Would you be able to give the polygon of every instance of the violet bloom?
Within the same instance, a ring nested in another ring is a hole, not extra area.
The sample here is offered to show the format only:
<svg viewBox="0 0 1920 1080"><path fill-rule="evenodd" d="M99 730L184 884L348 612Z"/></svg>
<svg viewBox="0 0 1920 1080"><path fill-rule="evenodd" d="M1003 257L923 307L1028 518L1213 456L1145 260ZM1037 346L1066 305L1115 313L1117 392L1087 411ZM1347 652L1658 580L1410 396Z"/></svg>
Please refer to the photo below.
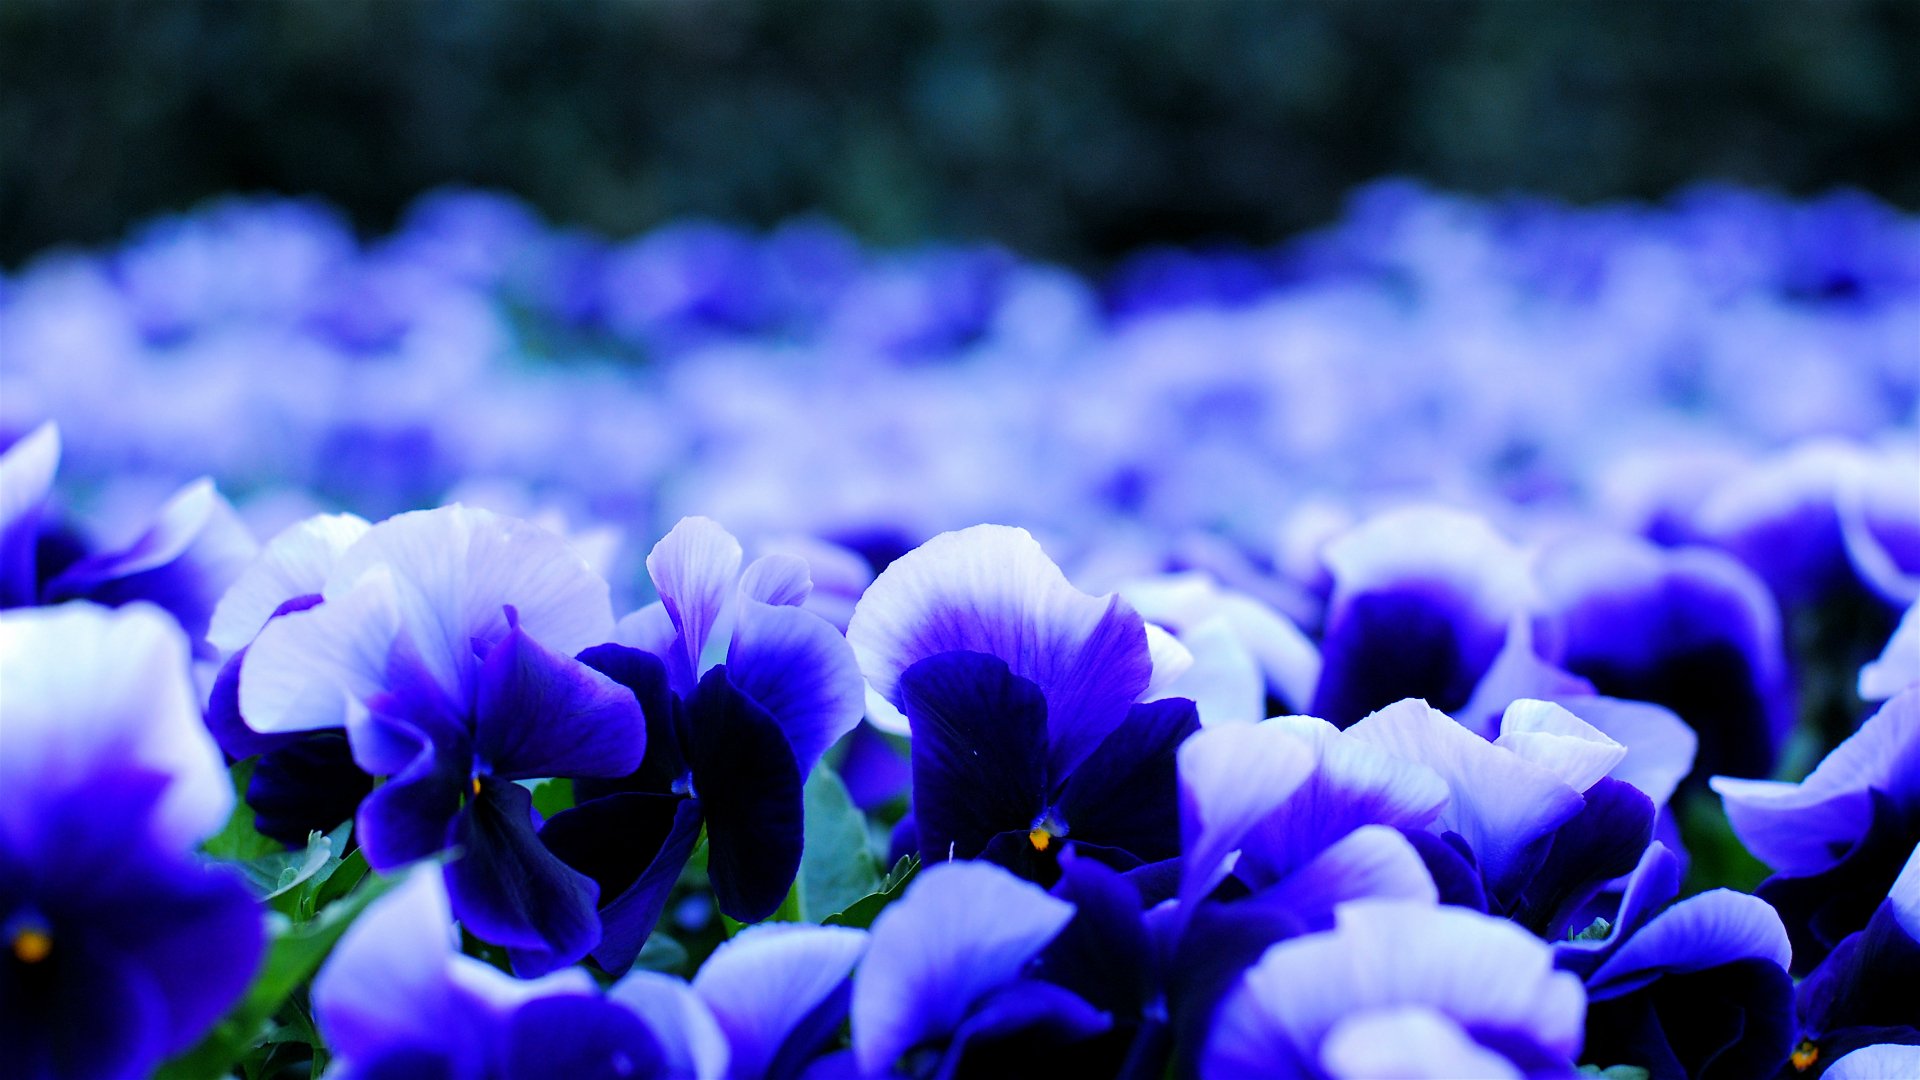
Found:
<svg viewBox="0 0 1920 1080"><path fill-rule="evenodd" d="M1920 851L1918 847L1908 858L1884 900L1875 909L1866 926L1842 940L1800 986L1797 995L1801 1037L1791 1053L1792 1074L1782 1069L1782 1075L1817 1076L1831 1064L1830 1076L1848 1075L1837 1063L1871 1045L1888 1043L1920 1048L1920 984L1914 977L1920 969Z"/></svg>
<svg viewBox="0 0 1920 1080"><path fill-rule="evenodd" d="M1330 542L1323 553L1334 583L1321 644L1323 665L1310 712L1343 728L1391 702L1420 697L1449 713L1463 708L1505 644L1511 623L1526 610L1531 591L1523 554L1478 517L1458 511L1423 506L1380 515Z"/></svg>
<svg viewBox="0 0 1920 1080"><path fill-rule="evenodd" d="M176 624L156 607L138 603L113 612L87 603L0 615L0 685L5 687L5 717L0 736L0 949L0 1055L11 1075L26 1077L142 1077L198 1040L241 995L263 951L263 914L238 874L197 859L192 849L225 822L233 800L219 753L200 724L189 671L189 644Z"/></svg>
<svg viewBox="0 0 1920 1080"><path fill-rule="evenodd" d="M930 867L875 921L869 953L854 981L851 1009L852 1060L829 1059L823 1074L941 1078L969 1075L1060 1074L1074 1071L1078 1045L1107 1031L1111 1019L1066 989L1031 976L1033 960L1073 917L1074 907L995 866L977 862L953 862Z"/></svg>
<svg viewBox="0 0 1920 1080"><path fill-rule="evenodd" d="M1537 572L1546 608L1540 637L1549 659L1591 682L1601 695L1663 704L1684 719L1701 737L1695 775L1767 776L1792 723L1792 701L1776 605L1764 586L1747 569L1723 553L1702 548L1664 549L1626 537L1596 537L1557 545L1544 555Z"/></svg>
<svg viewBox="0 0 1920 1080"><path fill-rule="evenodd" d="M1792 1041L1792 980L1786 970L1792 950L1775 910L1756 897L1720 888L1673 903L1681 885L1678 860L1661 844L1651 845L1631 878L1605 937L1556 943L1556 966L1581 976L1588 993L1585 1060L1604 1065L1621 1064L1646 1068L1655 1080L1730 1080L1767 1075L1786 1062Z"/></svg>
<svg viewBox="0 0 1920 1080"><path fill-rule="evenodd" d="M371 526L355 515L317 515L288 527L265 544L256 560L243 571L215 608L207 640L226 656L212 687L206 715L207 726L228 756L237 759L256 757L245 795L258 831L292 846L303 846L312 831L328 832L349 819L372 788L372 779L354 763L344 725L308 731L266 735L253 730L240 715L239 693L241 674L249 644L268 622L279 615L311 608L323 602L321 592L333 567Z"/></svg>
<svg viewBox="0 0 1920 1080"><path fill-rule="evenodd" d="M848 1020L852 991L851 974L867 949L868 933L847 927L770 923L748 928L719 947L703 962L691 985L694 993L710 1010L729 1043L728 1080L792 1080L836 1042Z"/></svg>
<svg viewBox="0 0 1920 1080"><path fill-rule="evenodd" d="M0 608L83 599L114 606L144 599L172 613L202 653L207 651L203 641L216 601L258 550L253 538L226 500L204 478L179 490L156 512L152 525L127 547L97 552L78 534L62 527L51 513L52 484L62 450L58 428L48 421L0 454Z"/></svg>
<svg viewBox="0 0 1920 1080"><path fill-rule="evenodd" d="M321 604L270 619L249 648L239 686L240 712L256 731L272 734L346 727L358 766L388 780L360 805L355 833L372 866L384 870L454 847L460 853L445 868L456 915L475 936L505 946L518 969L535 974L578 960L600 939L596 883L561 863L538 842L526 778L620 776L640 763L646 723L632 692L569 655L606 637L612 622L606 584L561 539L530 524L461 506L396 516L375 526L343 553L325 578Z"/></svg>
<svg viewBox="0 0 1920 1080"><path fill-rule="evenodd" d="M1585 996L1576 977L1553 969L1549 947L1506 921L1453 907L1374 899L1343 905L1332 930L1283 941L1269 949L1222 1002L1200 1060L1199 1074L1210 1079L1262 1075L1338 1080L1383 1076L1504 1078L1570 1076L1581 1046Z"/></svg>
<svg viewBox="0 0 1920 1080"><path fill-rule="evenodd" d="M1199 724L1192 702L1177 698L1136 705L1152 678L1153 662L1142 618L1120 597L1094 598L1075 589L1025 530L987 525L941 535L892 563L863 596L849 625L849 639L874 690L905 713L912 728L913 811L919 849L927 860L985 857L1049 881L1060 840L1125 869L1179 854L1174 751Z"/></svg>
<svg viewBox="0 0 1920 1080"><path fill-rule="evenodd" d="M585 971L573 967L531 980L518 980L457 951L457 935L438 874L417 869L391 893L377 900L345 934L313 982L312 1002L319 1029L335 1056L335 1074L346 1077L492 1077L521 1080L562 1075L583 1078L686 1075L719 1076L724 1072L728 1048L713 1018L689 990L662 977L632 980L603 993Z"/></svg>
<svg viewBox="0 0 1920 1080"><path fill-rule="evenodd" d="M1722 797L1731 826L1748 849L1775 872L1756 892L1779 909L1792 939L1795 973L1804 975L1844 938L1865 926L1920 838L1920 688L1911 688L1892 698L1798 784L1716 777L1710 783Z"/></svg>
<svg viewBox="0 0 1920 1080"><path fill-rule="evenodd" d="M581 659L634 692L644 713L649 737L645 759L616 779L577 783L578 805L547 822L540 837L557 857L598 883L604 937L592 955L605 970L619 973L632 964L704 827L708 838L708 871L720 911L744 923L764 919L778 908L792 886L802 854L803 782L824 751L860 720L863 692L850 648L832 624L799 606L811 590L806 563L792 555L767 556L740 571L741 548L732 536L711 520L688 517L656 545L646 563L663 601L621 620L620 643L596 646L581 653ZM707 654L725 643L724 663Z"/></svg>

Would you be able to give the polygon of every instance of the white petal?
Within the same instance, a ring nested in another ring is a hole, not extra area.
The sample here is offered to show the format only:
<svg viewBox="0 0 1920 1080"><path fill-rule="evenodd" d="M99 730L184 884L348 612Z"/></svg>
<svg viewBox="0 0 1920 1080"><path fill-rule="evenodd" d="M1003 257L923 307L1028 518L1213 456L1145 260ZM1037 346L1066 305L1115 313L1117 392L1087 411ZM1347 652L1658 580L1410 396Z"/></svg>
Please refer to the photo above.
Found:
<svg viewBox="0 0 1920 1080"><path fill-rule="evenodd" d="M267 543L252 564L238 578L215 607L207 639L224 654L229 655L248 644L282 603L295 597L320 594L333 567L344 552L370 529L368 522L352 514L317 515L286 528Z"/></svg>

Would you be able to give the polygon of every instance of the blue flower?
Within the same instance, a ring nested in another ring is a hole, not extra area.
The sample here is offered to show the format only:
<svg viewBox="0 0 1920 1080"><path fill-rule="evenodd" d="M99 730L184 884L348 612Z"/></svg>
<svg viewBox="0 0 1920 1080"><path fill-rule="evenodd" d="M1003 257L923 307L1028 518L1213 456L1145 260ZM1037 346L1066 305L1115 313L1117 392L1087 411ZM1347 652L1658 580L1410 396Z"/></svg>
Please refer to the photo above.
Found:
<svg viewBox="0 0 1920 1080"><path fill-rule="evenodd" d="M1722 797L1730 823L1747 849L1776 872L1755 891L1780 911L1793 943L1795 973L1804 975L1848 935L1864 928L1920 837L1920 688L1911 688L1892 698L1798 784L1716 777L1710 783Z"/></svg>
<svg viewBox="0 0 1920 1080"><path fill-rule="evenodd" d="M62 451L58 427L48 421L0 454L0 608L83 599L114 606L144 599L168 611L188 633L200 655L210 655L205 640L215 603L258 550L252 535L210 481L202 479L180 489L156 512L151 525L126 547L101 551L57 522L51 508L52 484Z"/></svg>
<svg viewBox="0 0 1920 1080"><path fill-rule="evenodd" d="M240 997L262 953L263 912L237 874L197 859L192 848L224 823L233 799L218 752L200 724L189 672L189 644L173 620L153 606L135 603L114 613L86 603L0 615L0 684L5 687L0 813L0 1058L20 1077L144 1077L166 1057L189 1048Z"/></svg>
<svg viewBox="0 0 1920 1080"><path fill-rule="evenodd" d="M1341 905L1332 930L1293 938L1274 945L1243 975L1221 1004L1200 1060L1199 1074L1206 1078L1275 1075L1344 1080L1388 1075L1430 1078L1569 1076L1581 1046L1585 997L1577 977L1553 970L1549 947L1509 922L1462 909L1413 901L1367 900Z"/></svg>
<svg viewBox="0 0 1920 1080"><path fill-rule="evenodd" d="M457 506L396 516L369 530L334 563L321 592L325 602L269 620L251 645L240 675L239 710L254 730L270 733L346 728L356 764L372 775L389 778L360 805L355 834L375 869L389 868L451 848L459 852L445 870L456 914L475 936L507 947L517 969L536 974L580 959L600 938L595 882L552 857L536 836L529 791L517 781L546 777L619 777L639 764L645 747L645 718L629 690L567 654L606 636L612 623L606 584L556 536L527 523Z"/></svg>
<svg viewBox="0 0 1920 1080"><path fill-rule="evenodd" d="M1920 970L1920 848L1913 850L1884 899L1875 908L1865 927L1841 940L1821 964L1799 985L1796 1002L1801 1038L1794 1046L1791 1062L1795 1075L1818 1076L1830 1065L1836 1065L1828 1075L1851 1074L1836 1064L1862 1048L1880 1043L1920 1047L1920 985L1913 976Z"/></svg>
<svg viewBox="0 0 1920 1080"><path fill-rule="evenodd" d="M837 1043L848 1020L852 993L851 973L868 949L868 933L853 928L770 923L748 928L719 947L704 962L692 982L693 993L711 1010L730 1047L727 1077L731 1080L792 1080Z"/></svg>
<svg viewBox="0 0 1920 1080"><path fill-rule="evenodd" d="M1679 892L1678 860L1662 845L1654 844L1636 867L1605 937L1556 944L1556 965L1581 976L1588 992L1586 1059L1597 1063L1639 1066L1661 1080L1764 1077L1785 1063L1792 1041L1792 981L1787 972L1791 950L1778 916L1763 900L1719 888L1673 903Z"/></svg>
<svg viewBox="0 0 1920 1080"><path fill-rule="evenodd" d="M724 1071L728 1048L713 1018L687 988L663 977L635 977L603 993L585 971L573 967L531 980L520 981L458 951L447 898L436 873L418 870L370 907L345 934L314 981L311 1000L320 1030L335 1055L338 1074L350 1077L497 1077L503 1080L534 1080L539 1077L718 1076Z"/></svg>
<svg viewBox="0 0 1920 1080"><path fill-rule="evenodd" d="M939 536L891 564L865 593L849 626L849 639L874 690L903 711L912 729L913 812L919 848L927 860L986 857L1047 881L1062 841L1126 868L1178 855L1175 749L1199 724L1192 702L1180 698L1135 704L1151 681L1153 665L1143 621L1122 599L1091 597L1074 589L1025 530L979 526Z"/></svg>
<svg viewBox="0 0 1920 1080"><path fill-rule="evenodd" d="M616 780L577 783L578 805L546 822L540 837L556 856L598 883L604 937L592 955L605 970L619 972L631 966L705 826L709 874L720 911L744 923L764 919L778 908L793 884L802 852L803 782L823 752L861 719L863 691L851 650L832 624L799 606L811 589L805 562L788 555L768 556L740 571L741 550L734 538L708 519L688 518L657 543L647 563L663 601L623 620L618 635L630 644L609 643L582 651L580 659L632 691L643 711L648 732L646 760ZM725 641L724 662L708 663L707 651Z"/></svg>

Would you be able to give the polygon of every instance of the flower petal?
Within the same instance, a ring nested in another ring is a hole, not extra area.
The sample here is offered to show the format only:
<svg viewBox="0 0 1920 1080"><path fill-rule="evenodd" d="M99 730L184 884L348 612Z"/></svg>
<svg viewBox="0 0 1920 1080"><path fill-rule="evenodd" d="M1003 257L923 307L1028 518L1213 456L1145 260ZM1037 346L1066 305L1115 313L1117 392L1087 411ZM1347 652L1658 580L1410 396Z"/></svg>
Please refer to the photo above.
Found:
<svg viewBox="0 0 1920 1080"><path fill-rule="evenodd" d="M210 643L225 653L232 654L248 644L285 601L298 596L321 594L334 565L348 548L367 533L370 523L350 513L312 516L283 530L264 545L255 560L240 574L215 607L207 636Z"/></svg>
<svg viewBox="0 0 1920 1080"><path fill-rule="evenodd" d="M704 823L699 802L670 795L622 792L595 798L554 816L541 827L540 840L564 863L595 881L598 886L602 937L590 954L603 970L619 975L631 966L657 922L695 846Z"/></svg>
<svg viewBox="0 0 1920 1080"><path fill-rule="evenodd" d="M819 616L794 606L780 606L742 598L726 663L731 683L769 712L786 735L803 776L809 774L822 753L858 724L864 712L865 685L852 651L838 630Z"/></svg>
<svg viewBox="0 0 1920 1080"><path fill-rule="evenodd" d="M705 1004L682 979L651 971L634 971L609 988L607 997L633 1010L649 1025L659 1042L663 1055L664 1076L680 1077L717 1078L728 1075L728 1048L725 1036Z"/></svg>
<svg viewBox="0 0 1920 1080"><path fill-rule="evenodd" d="M1187 699L1173 698L1132 706L1127 717L1076 770L1059 793L1057 804L1073 839L1121 849L1144 862L1155 862L1179 856L1179 787L1175 753L1184 740L1200 728L1195 704Z"/></svg>
<svg viewBox="0 0 1920 1080"><path fill-rule="evenodd" d="M635 770L643 759L647 730L646 719L633 691L577 659L545 648L517 625L488 654L478 673L474 731L474 751L495 775L507 780L546 777L622 777Z"/></svg>
<svg viewBox="0 0 1920 1080"><path fill-rule="evenodd" d="M739 580L742 552L738 541L719 524L702 516L682 518L653 548L646 561L647 569L677 633L676 644L690 674L697 679L703 670L702 661L711 632L722 617Z"/></svg>
<svg viewBox="0 0 1920 1080"><path fill-rule="evenodd" d="M1614 769L1627 757L1628 749L1559 704L1542 700L1522 699L1511 703L1504 712L1495 743L1552 773L1576 791L1583 792Z"/></svg>
<svg viewBox="0 0 1920 1080"><path fill-rule="evenodd" d="M977 652L948 652L916 662L901 679L901 697L915 733L911 746L915 819L923 858L929 863L951 857L977 858L996 834L1030 827L1045 807L1047 788L1044 772L1047 705L1037 685L1012 673L1001 659Z"/></svg>
<svg viewBox="0 0 1920 1080"><path fill-rule="evenodd" d="M902 704L901 675L917 662L946 651L971 651L999 657L1017 675L1037 684L1046 698L1049 722L1048 766L1052 775L1065 776L1124 718L1126 709L1147 689L1153 671L1142 618L1117 596L1092 597L1075 589L1027 531L992 524L940 535L889 565L862 596L847 632L865 676L887 701Z"/></svg>
<svg viewBox="0 0 1920 1080"><path fill-rule="evenodd" d="M1182 846L1185 856L1180 895L1182 910L1188 910L1227 874L1226 860L1261 822L1275 812L1310 776L1315 764L1311 746L1284 726L1265 723L1257 725L1226 725L1204 729L1188 738L1177 750L1177 767L1180 781Z"/></svg>
<svg viewBox="0 0 1920 1080"><path fill-rule="evenodd" d="M600 938L600 924L596 909L598 888L594 881L565 865L540 843L534 830L530 793L518 784L483 776L479 793L455 820L451 840L461 853L445 867L448 889L455 912L467 930L483 940L506 947L516 972L524 976L541 975L564 967L584 957Z"/></svg>
<svg viewBox="0 0 1920 1080"><path fill-rule="evenodd" d="M725 1032L730 1046L730 1076L746 1080L766 1075L788 1039L810 1014L844 984L867 949L867 932L850 928L769 923L749 928L720 946L701 967L692 985Z"/></svg>
<svg viewBox="0 0 1920 1080"><path fill-rule="evenodd" d="M708 838L708 870L720 911L741 922L756 922L772 914L785 898L799 869L803 838L803 781L789 745L772 716L731 684L725 665L710 669L688 703L690 735L689 758L696 794L706 818Z"/></svg>
<svg viewBox="0 0 1920 1080"><path fill-rule="evenodd" d="M37 543L45 510L61 454L61 437L56 423L47 421L0 453L0 608L31 605L38 600Z"/></svg>
<svg viewBox="0 0 1920 1080"><path fill-rule="evenodd" d="M1321 1063L1332 1080L1356 1080L1390 1076L1402 1080L1458 1080L1469 1076L1481 1080L1522 1080L1523 1074L1512 1062L1475 1042L1458 1024L1434 1009L1417 1006L1370 1011L1340 1022L1329 1032L1320 1052Z"/></svg>
<svg viewBox="0 0 1920 1080"><path fill-rule="evenodd" d="M748 599L769 605L798 607L805 604L813 585L807 560L795 554L776 552L756 558L742 573L739 588L742 595Z"/></svg>

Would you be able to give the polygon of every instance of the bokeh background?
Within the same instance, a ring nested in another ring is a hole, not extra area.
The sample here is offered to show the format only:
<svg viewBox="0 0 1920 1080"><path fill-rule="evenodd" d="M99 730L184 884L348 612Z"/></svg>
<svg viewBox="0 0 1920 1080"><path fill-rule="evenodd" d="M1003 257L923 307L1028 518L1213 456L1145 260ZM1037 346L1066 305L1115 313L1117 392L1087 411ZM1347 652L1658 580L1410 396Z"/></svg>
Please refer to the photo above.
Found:
<svg viewBox="0 0 1920 1080"><path fill-rule="evenodd" d="M48 245L109 243L138 221L235 191L320 195L369 233L385 231L420 192L452 182L512 192L554 220L622 237L691 214L754 227L817 210L874 244L991 240L1029 257L1095 270L1145 245L1264 246L1335 218L1354 185L1395 174L1461 193L1525 192L1583 202L1659 196L1715 179L1801 196L1849 185L1907 209L1920 201L1920 5L1904 0L1708 2L1234 2L920 0L900 3L494 2L344 0L322 3L0 1L0 263L11 267Z"/></svg>

